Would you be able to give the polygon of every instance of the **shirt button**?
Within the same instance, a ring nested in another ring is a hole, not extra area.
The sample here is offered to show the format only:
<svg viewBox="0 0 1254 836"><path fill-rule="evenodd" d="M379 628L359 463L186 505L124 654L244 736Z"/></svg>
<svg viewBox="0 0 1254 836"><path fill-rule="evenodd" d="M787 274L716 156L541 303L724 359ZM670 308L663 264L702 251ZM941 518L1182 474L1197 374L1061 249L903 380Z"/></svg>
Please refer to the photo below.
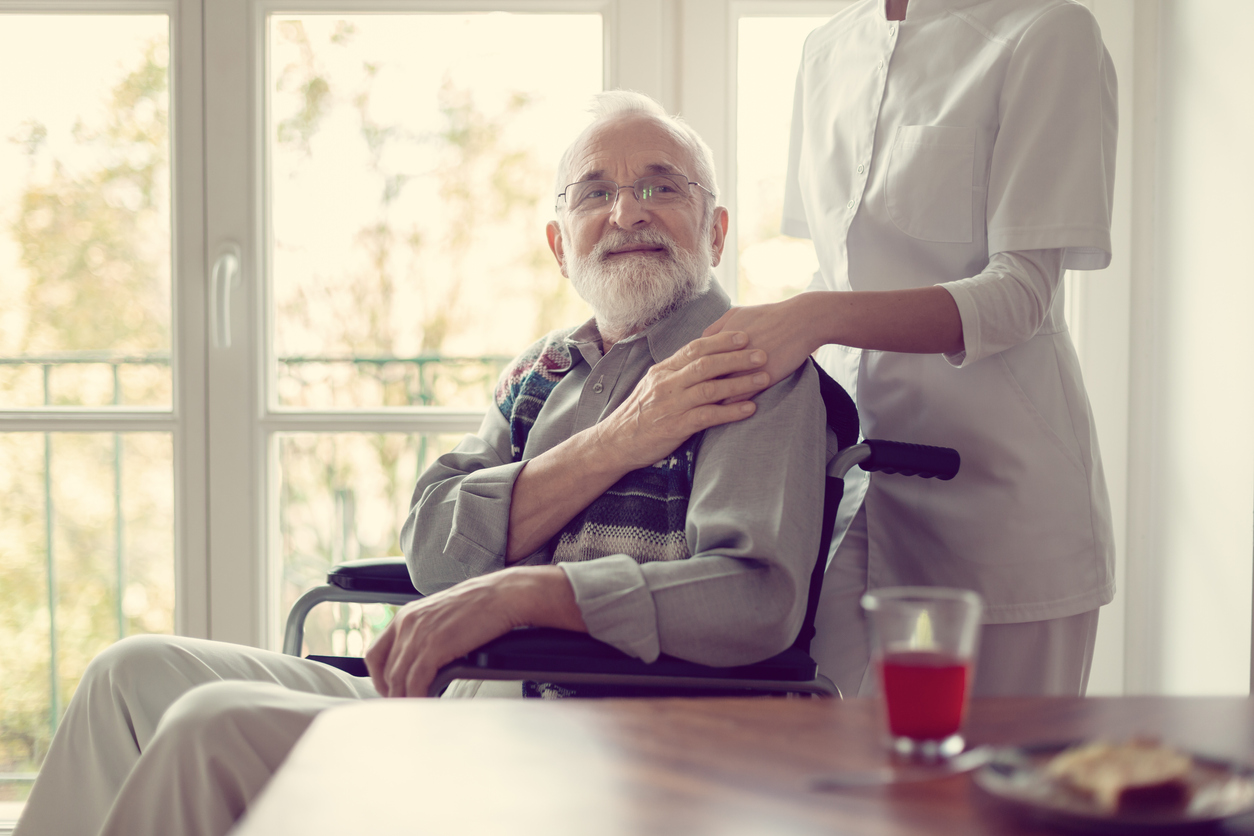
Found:
<svg viewBox="0 0 1254 836"><path fill-rule="evenodd" d="M884 65L883 59L878 62L878 68L883 69Z"/></svg>
<svg viewBox="0 0 1254 836"><path fill-rule="evenodd" d="M849 200L847 204L847 208L852 209L854 206L854 202L853 200Z"/></svg>
<svg viewBox="0 0 1254 836"><path fill-rule="evenodd" d="M593 392L599 394L603 391L603 386L600 382L591 387Z"/></svg>
<svg viewBox="0 0 1254 836"><path fill-rule="evenodd" d="M857 172L860 174L864 172L865 170L865 166L861 164L857 166Z"/></svg>

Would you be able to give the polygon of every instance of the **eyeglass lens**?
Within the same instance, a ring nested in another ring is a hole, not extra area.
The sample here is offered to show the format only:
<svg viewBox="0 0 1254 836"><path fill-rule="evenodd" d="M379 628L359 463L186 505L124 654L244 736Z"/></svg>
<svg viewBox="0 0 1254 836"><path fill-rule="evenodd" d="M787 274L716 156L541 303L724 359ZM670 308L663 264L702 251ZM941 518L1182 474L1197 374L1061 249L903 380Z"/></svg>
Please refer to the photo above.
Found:
<svg viewBox="0 0 1254 836"><path fill-rule="evenodd" d="M582 214L608 212L614 204L620 187L615 182L603 180L594 180L570 184L565 191L565 198L570 211ZM635 181L631 188L640 202L646 205L657 206L675 203L685 199L691 194L687 178L677 175L659 174L645 176Z"/></svg>

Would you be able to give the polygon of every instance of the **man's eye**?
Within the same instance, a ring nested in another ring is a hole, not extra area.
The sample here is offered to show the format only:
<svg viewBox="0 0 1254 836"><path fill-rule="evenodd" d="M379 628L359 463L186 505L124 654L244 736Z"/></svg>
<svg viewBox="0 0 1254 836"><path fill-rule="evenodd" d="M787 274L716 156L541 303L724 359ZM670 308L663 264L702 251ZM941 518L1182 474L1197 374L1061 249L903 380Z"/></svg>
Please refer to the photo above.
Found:
<svg viewBox="0 0 1254 836"><path fill-rule="evenodd" d="M580 202L604 202L609 200L611 196L608 189L601 187L593 187L584 190L579 198Z"/></svg>

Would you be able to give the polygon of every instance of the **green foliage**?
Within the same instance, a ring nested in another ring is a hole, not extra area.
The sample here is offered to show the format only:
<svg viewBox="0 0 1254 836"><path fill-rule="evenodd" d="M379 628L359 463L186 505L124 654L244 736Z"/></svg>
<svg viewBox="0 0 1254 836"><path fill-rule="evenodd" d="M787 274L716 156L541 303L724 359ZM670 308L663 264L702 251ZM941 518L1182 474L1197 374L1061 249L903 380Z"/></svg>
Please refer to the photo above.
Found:
<svg viewBox="0 0 1254 836"><path fill-rule="evenodd" d="M163 433L116 436L111 433L0 433L0 645L0 772L37 770L52 733L54 677L62 710L91 658L119 636L119 610L126 609L121 627L126 632L171 631L173 599L170 435ZM22 353L92 350L114 353L168 353L170 341L169 141L166 46L154 41L111 93L101 125L76 124L74 132L77 165L51 155L44 125L31 121L17 138L30 163L27 184L9 229L26 276L24 332L9 344ZM51 504L58 670L50 671L50 626L47 524ZM119 524L122 528L132 606L122 607L117 572ZM144 377L132 394L141 401L169 391L169 378L158 374ZM131 467L124 469L121 521L113 490L116 470L130 452ZM79 389L92 384L82 366L63 369ZM81 403L73 391L53 403ZM52 473L45 473L45 445L49 445ZM0 387L11 388L19 378L7 377Z"/></svg>
<svg viewBox="0 0 1254 836"><path fill-rule="evenodd" d="M19 349L24 353L91 349L124 352L168 351L170 344L170 306L168 117L164 45L151 44L140 65L113 90L106 125L97 129L76 125L75 136L80 145L93 147L100 164L88 171L76 172L58 159L50 162L51 176L28 186L10 231L20 250L20 263L28 275L27 306L32 313ZM22 142L31 158L33 175L41 154L46 154L44 126L32 123Z"/></svg>

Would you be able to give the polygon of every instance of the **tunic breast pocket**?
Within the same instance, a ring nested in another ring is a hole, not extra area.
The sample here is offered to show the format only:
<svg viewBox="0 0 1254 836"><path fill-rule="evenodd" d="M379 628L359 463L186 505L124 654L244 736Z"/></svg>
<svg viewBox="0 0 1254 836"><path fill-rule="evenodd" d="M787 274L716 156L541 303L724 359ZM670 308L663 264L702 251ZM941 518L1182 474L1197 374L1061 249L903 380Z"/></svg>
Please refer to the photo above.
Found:
<svg viewBox="0 0 1254 836"><path fill-rule="evenodd" d="M932 242L967 243L972 241L973 191L976 133L974 128L957 126L900 126L891 149L887 174L886 197L888 215L901 231L915 238Z"/></svg>

